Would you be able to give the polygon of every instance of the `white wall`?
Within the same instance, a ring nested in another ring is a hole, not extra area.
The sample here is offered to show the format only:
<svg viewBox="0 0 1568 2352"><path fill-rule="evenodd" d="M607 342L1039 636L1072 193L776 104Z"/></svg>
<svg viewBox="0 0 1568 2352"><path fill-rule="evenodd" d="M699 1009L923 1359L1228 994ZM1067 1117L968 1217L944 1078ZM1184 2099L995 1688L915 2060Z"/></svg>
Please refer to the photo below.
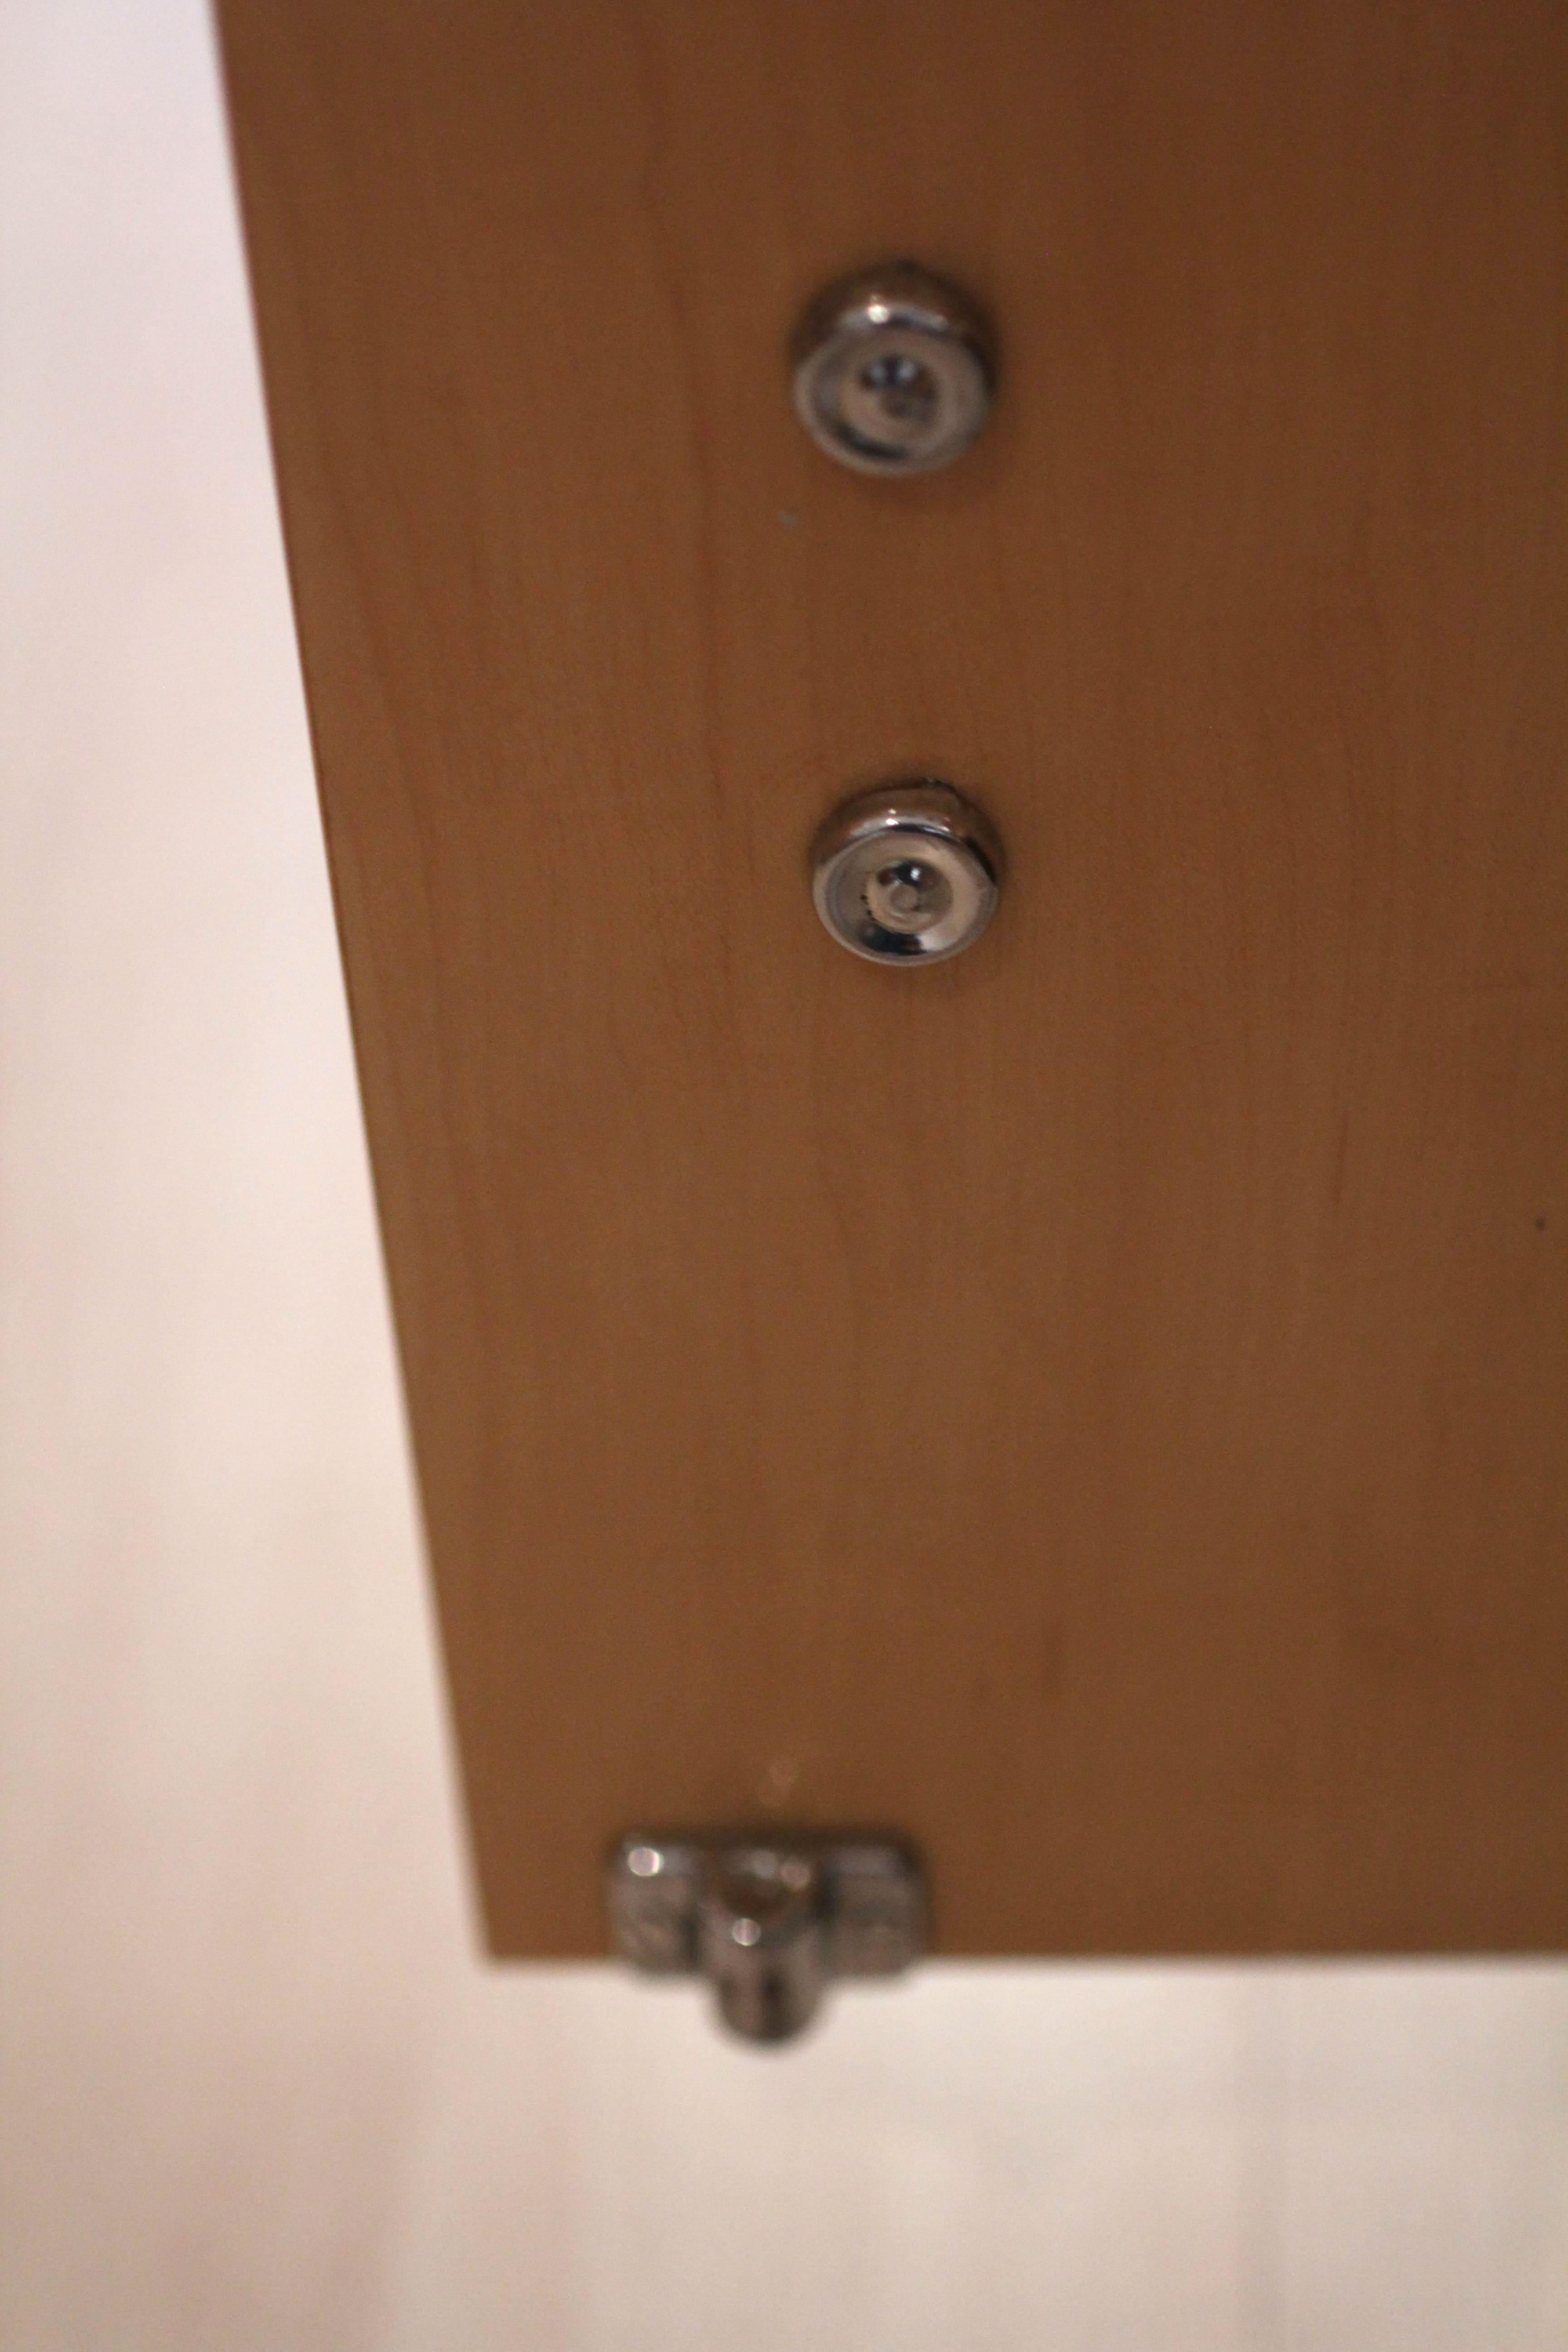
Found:
<svg viewBox="0 0 1568 2352"><path fill-rule="evenodd" d="M8 0L0 19L0 407L4 434L4 814L0 830L0 1387L5 1765L0 2337L16 2352L1546 2352L1568 2333L1568 1976L1559 1968L1309 1969L949 1969L898 1990L842 1995L818 2041L784 2056L726 2047L687 1990L648 1991L593 1969L491 1972L473 1957L207 35L196 0Z"/></svg>

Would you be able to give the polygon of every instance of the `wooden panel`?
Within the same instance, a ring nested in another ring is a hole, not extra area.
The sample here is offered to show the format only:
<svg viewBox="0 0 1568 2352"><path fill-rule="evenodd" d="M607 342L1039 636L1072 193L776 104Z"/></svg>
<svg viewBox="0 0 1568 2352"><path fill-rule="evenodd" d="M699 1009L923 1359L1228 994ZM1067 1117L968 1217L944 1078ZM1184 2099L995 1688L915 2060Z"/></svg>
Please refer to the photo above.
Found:
<svg viewBox="0 0 1568 2352"><path fill-rule="evenodd" d="M900 12L838 4L225 0L228 71L296 593L378 1186L485 1906L498 1952L597 1950L597 1853L635 1818L886 1820L927 1847L947 1949L994 1952L1521 1948L1562 1944L1568 1923L1565 873L1563 197L1568 19L1552 4L937 0ZM805 445L784 397L781 345L803 299L840 268L903 250L960 277L1001 321L1005 393L992 436L950 475L889 487L843 474ZM802 876L805 841L842 791L909 766L944 772L985 800L1010 845L1009 899L970 958L914 975L856 964L816 927Z"/></svg>

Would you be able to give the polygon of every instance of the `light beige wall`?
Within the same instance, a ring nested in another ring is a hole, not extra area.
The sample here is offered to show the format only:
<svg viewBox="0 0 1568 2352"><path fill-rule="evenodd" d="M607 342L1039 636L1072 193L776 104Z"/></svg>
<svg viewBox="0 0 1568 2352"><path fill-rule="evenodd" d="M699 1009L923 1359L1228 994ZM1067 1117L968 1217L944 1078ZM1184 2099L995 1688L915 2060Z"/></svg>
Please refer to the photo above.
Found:
<svg viewBox="0 0 1568 2352"><path fill-rule="evenodd" d="M722 2045L686 1990L647 1991L592 1970L489 1973L473 1959L207 37L195 0L12 0L0 17L5 630L0 916L0 1500L4 1535L5 1861L0 2340L16 2352L1545 2352L1568 2332L1568 1974L1560 1969L949 1969L899 1990L842 1996L817 2042L782 2057Z"/></svg>

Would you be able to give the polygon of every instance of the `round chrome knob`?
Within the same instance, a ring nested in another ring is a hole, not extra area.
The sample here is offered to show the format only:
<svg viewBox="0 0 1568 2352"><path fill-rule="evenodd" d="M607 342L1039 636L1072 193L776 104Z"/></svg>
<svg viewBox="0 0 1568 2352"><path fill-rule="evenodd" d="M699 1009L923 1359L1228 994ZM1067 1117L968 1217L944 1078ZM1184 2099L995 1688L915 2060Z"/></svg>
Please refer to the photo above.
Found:
<svg viewBox="0 0 1568 2352"><path fill-rule="evenodd" d="M813 897L818 914L832 936L857 955L881 963L942 961L972 944L986 928L997 904L1002 871L1000 843L984 816L948 784L928 778L890 782L846 803L819 830L811 853Z"/></svg>
<svg viewBox="0 0 1568 2352"><path fill-rule="evenodd" d="M988 420L995 374L989 331L981 313L962 291L910 262L892 262L840 281L819 296L802 320L792 348L795 403L801 421L819 447L846 466L883 477L927 472L946 465L970 446Z"/></svg>

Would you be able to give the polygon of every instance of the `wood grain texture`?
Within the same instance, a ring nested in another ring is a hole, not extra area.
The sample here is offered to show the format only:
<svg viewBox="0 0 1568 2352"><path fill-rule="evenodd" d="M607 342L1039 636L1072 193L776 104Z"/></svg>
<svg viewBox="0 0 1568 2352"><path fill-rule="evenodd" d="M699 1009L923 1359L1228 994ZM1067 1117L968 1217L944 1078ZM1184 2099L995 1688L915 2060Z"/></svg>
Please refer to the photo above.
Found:
<svg viewBox="0 0 1568 2352"><path fill-rule="evenodd" d="M1531 1948L1568 1939L1568 1300L1563 264L1568 17L1533 0L1237 0L772 5L223 0L227 70L298 609L374 1162L489 1933L505 1954L599 1949L598 1852L634 1819L889 1821L926 1846L946 1949L992 1953ZM804 442L784 393L781 345L801 301L840 268L902 250L961 278L1002 323L1005 393L991 436L949 475L889 487L843 474ZM818 929L802 877L805 843L843 791L910 766L946 773L985 801L1010 848L1008 901L973 956L915 975L858 965Z"/></svg>

